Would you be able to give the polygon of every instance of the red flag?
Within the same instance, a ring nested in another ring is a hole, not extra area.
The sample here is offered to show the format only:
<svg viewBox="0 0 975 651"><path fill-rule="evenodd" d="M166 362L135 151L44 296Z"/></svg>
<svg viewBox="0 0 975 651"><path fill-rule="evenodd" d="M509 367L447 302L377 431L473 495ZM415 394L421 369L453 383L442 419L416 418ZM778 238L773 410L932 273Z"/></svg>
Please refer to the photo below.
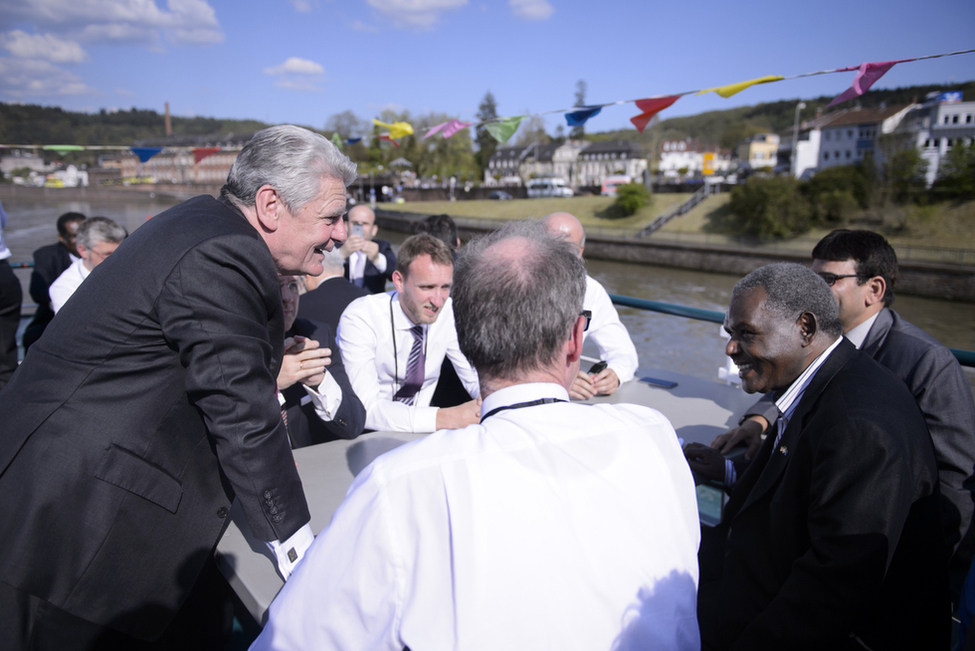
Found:
<svg viewBox="0 0 975 651"><path fill-rule="evenodd" d="M643 112L639 115L632 118L630 120L641 134L654 115L667 108L677 101L681 96L673 96L636 100L635 105Z"/></svg>
<svg viewBox="0 0 975 651"><path fill-rule="evenodd" d="M384 140L390 142L396 147L398 148L400 145L393 139L387 134L382 134L377 137L381 140Z"/></svg>
<svg viewBox="0 0 975 651"><path fill-rule="evenodd" d="M197 148L193 149L195 163L198 164L204 159L213 154L222 150L218 147L210 147L208 148Z"/></svg>

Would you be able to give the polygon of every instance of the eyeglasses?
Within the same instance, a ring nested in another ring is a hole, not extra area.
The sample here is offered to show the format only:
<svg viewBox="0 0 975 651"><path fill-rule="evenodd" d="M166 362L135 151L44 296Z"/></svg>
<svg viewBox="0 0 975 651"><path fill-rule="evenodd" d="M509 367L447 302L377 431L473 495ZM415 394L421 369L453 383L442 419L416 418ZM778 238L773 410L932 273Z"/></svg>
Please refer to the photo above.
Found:
<svg viewBox="0 0 975 651"><path fill-rule="evenodd" d="M584 331L588 330L592 317L592 312L589 310L583 310L580 316L584 316L586 320L585 323Z"/></svg>
<svg viewBox="0 0 975 651"><path fill-rule="evenodd" d="M844 278L849 278L851 277L858 278L862 275L858 274L844 274L840 275L827 272L818 272L817 274L826 282L828 286L832 287L837 280Z"/></svg>

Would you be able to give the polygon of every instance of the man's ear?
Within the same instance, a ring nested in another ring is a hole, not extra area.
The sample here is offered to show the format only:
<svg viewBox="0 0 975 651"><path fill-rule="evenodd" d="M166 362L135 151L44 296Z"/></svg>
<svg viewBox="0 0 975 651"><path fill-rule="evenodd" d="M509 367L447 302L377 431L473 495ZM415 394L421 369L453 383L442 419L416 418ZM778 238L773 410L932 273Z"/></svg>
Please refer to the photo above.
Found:
<svg viewBox="0 0 975 651"><path fill-rule="evenodd" d="M394 270L392 274L392 280L397 291L398 292L402 293L405 279L402 273L398 270Z"/></svg>
<svg viewBox="0 0 975 651"><path fill-rule="evenodd" d="M258 221L262 229L267 232L273 232L278 229L280 220L283 216L282 212L287 210L277 190L270 185L264 184L257 192L255 198L255 210Z"/></svg>
<svg viewBox="0 0 975 651"><path fill-rule="evenodd" d="M804 312L797 320L797 325L800 331L800 335L803 347L810 345L818 331L818 324L814 315L808 312Z"/></svg>
<svg viewBox="0 0 975 651"><path fill-rule="evenodd" d="M580 316L576 321L570 332L570 337L568 343L568 351L567 362L574 363L580 359L583 351L585 324L585 316Z"/></svg>
<svg viewBox="0 0 975 651"><path fill-rule="evenodd" d="M886 282L884 278L880 276L876 276L871 278L864 283L864 297L865 305L869 307L879 302L883 301L886 290Z"/></svg>

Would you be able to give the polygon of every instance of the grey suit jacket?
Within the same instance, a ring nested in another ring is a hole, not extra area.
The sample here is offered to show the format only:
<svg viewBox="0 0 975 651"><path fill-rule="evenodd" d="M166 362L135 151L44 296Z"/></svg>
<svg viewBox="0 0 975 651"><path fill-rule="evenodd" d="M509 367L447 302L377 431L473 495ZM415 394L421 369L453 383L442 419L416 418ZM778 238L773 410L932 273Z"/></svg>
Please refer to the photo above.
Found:
<svg viewBox="0 0 975 651"><path fill-rule="evenodd" d="M228 510L236 493L257 539L285 540L310 519L275 395L275 379L282 359L284 322L275 264L265 243L240 213L206 195L185 202L148 221L93 271L31 350L0 396L0 491L6 502L0 536L0 581L39 597L76 616L143 639L154 639L167 626L189 591L227 522Z"/></svg>
<svg viewBox="0 0 975 651"><path fill-rule="evenodd" d="M907 385L922 411L933 442L938 463L942 497L942 516L945 538L951 552L955 552L971 524L975 491L975 404L969 384L963 370L951 351L921 329L906 321L891 309L884 308L878 315L860 348ZM766 395L744 415L761 415L774 424L778 412L770 395ZM960 559L966 568L971 561L970 550L965 553L968 562Z"/></svg>

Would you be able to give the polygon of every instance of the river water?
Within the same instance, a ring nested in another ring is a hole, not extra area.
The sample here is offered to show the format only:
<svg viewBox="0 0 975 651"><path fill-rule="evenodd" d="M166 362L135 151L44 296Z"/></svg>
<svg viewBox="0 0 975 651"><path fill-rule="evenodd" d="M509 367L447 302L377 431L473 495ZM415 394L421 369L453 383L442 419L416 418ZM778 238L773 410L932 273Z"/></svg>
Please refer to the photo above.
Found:
<svg viewBox="0 0 975 651"><path fill-rule="evenodd" d="M9 220L4 235L12 254L11 262L31 260L33 249L56 241L56 217L64 212L74 211L113 218L132 232L148 218L177 203L174 199L124 193L94 196L83 200L60 200L57 192L27 193L5 191L1 196ZM620 314L639 352L641 369L662 368L706 379L717 379L717 368L725 365L724 340L717 324L621 307ZM612 293L718 311L726 309L737 276L599 260L588 260L588 272ZM975 350L975 304L912 296L897 296L895 307L904 317L930 333L949 347ZM398 245L405 238L405 234L385 231L378 236ZM17 270L24 286L25 302L31 302L27 293L28 270ZM975 371L967 369L970 381L975 385Z"/></svg>

